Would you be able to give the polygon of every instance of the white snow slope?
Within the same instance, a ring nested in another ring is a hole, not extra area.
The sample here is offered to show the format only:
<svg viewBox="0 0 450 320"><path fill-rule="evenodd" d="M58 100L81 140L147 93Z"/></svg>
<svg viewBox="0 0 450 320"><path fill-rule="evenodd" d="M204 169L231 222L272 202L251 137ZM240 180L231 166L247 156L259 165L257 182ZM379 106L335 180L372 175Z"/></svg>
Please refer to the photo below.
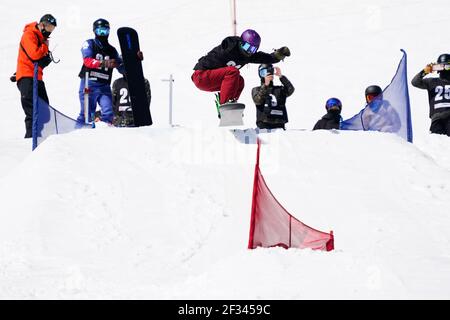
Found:
<svg viewBox="0 0 450 320"><path fill-rule="evenodd" d="M448 13L449 1L288 1L238 1L238 31L254 27L261 35L263 52L288 44L293 54L279 65L297 89L288 102L290 121L287 131L262 135L261 170L275 196L296 218L322 231L335 231L335 252L275 248L247 250L256 145L241 144L228 129L218 128L212 94L198 91L189 79L197 59L231 33L229 1L127 1L112 0L110 6L103 6L103 16L113 24L111 43L118 46L114 31L124 24L138 29L145 57L144 70L152 85L154 127L122 129L103 127L50 137L31 153L31 141L22 139L24 128L18 89L7 80L15 68L19 39L24 25L51 11L60 22L50 41L62 63L47 67L44 77L52 105L74 118L78 112L78 72L81 65L80 46L91 35L91 22L100 16L88 10L90 1L65 2L52 0L15 2L9 0L1 2L2 24L9 27L1 46L2 116L0 120L0 298L27 299L450 299L450 138L428 134L428 105L426 92L410 87L414 135L414 145L394 135L374 132L347 132L309 131L324 112L324 100L335 95L344 102L343 117L348 119L363 107L363 90L372 83L385 87L394 75L403 47L408 53L409 79L426 64L448 49L442 30L447 30L450 18L442 14L425 18L423 14L433 7ZM256 64L241 69L247 84L241 99L246 105L245 128L254 128L255 114L249 90L259 83ZM174 127L168 127L168 85L163 79L174 74Z"/></svg>

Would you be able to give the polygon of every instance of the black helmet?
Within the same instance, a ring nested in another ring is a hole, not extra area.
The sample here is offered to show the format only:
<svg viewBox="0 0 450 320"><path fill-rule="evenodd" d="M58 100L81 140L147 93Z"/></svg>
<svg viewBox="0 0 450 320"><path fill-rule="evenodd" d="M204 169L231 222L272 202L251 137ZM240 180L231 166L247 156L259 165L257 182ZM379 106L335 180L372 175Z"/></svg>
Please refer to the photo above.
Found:
<svg viewBox="0 0 450 320"><path fill-rule="evenodd" d="M258 68L258 73L260 78L262 79L266 77L266 76L270 74L273 75L274 73L274 68L272 64L261 64Z"/></svg>
<svg viewBox="0 0 450 320"><path fill-rule="evenodd" d="M39 22L42 23L46 23L52 25L56 27L57 26L57 22L55 17L50 14L44 14L46 15L42 16Z"/></svg>
<svg viewBox="0 0 450 320"><path fill-rule="evenodd" d="M94 33L97 28L101 28L110 29L110 25L108 21L104 19L101 18L94 21L93 25L93 29Z"/></svg>
<svg viewBox="0 0 450 320"><path fill-rule="evenodd" d="M450 54L442 54L438 57L437 62L439 64L450 64Z"/></svg>
<svg viewBox="0 0 450 320"><path fill-rule="evenodd" d="M368 87L367 87L365 91L365 94L366 102L369 103L376 97L381 95L382 93L382 88L376 85L372 85Z"/></svg>
<svg viewBox="0 0 450 320"><path fill-rule="evenodd" d="M378 95L382 93L382 88L376 85L372 85L368 87L367 87L365 91L365 95Z"/></svg>

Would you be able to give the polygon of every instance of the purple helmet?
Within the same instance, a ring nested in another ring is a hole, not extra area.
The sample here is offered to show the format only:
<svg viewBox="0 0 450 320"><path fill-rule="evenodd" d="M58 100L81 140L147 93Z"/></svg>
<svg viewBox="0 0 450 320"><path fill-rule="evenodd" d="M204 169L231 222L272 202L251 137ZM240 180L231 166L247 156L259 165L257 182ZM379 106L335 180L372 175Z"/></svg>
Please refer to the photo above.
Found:
<svg viewBox="0 0 450 320"><path fill-rule="evenodd" d="M250 55L256 53L259 47L261 42L261 38L258 33L254 30L250 29L247 29L242 33L241 38L242 43L241 44L241 49L245 52Z"/></svg>

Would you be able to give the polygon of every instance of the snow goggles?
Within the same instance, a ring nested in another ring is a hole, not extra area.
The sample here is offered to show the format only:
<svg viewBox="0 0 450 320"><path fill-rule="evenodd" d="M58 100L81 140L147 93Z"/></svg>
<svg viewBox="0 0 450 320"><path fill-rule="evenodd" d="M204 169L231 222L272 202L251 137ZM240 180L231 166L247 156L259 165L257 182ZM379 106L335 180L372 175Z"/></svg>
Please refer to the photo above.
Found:
<svg viewBox="0 0 450 320"><path fill-rule="evenodd" d="M338 107L340 109L342 108L342 104L340 100L336 98L331 98L327 100L326 104L326 108L327 110L332 108L333 107Z"/></svg>
<svg viewBox="0 0 450 320"><path fill-rule="evenodd" d="M274 69L273 67L271 68L264 68L259 70L259 76L262 78L264 78L269 75L273 75L274 73Z"/></svg>
<svg viewBox="0 0 450 320"><path fill-rule="evenodd" d="M110 32L110 28L106 27L97 27L95 30L95 34L98 36L108 36Z"/></svg>
<svg viewBox="0 0 450 320"><path fill-rule="evenodd" d="M241 49L250 54L253 54L257 52L258 48L259 47L253 46L247 42L242 42L241 47Z"/></svg>

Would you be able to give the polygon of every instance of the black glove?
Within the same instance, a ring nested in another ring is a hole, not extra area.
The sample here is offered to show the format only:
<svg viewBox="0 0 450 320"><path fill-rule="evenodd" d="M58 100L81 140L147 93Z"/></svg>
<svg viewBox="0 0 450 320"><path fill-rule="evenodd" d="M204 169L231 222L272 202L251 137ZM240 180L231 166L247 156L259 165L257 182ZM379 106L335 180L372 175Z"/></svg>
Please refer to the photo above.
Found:
<svg viewBox="0 0 450 320"><path fill-rule="evenodd" d="M15 73L10 77L10 81L12 82L16 82L17 81L16 77L16 73Z"/></svg>
<svg viewBox="0 0 450 320"><path fill-rule="evenodd" d="M38 66L42 68L44 68L48 66L52 61L51 56L48 54L39 60L38 61Z"/></svg>
<svg viewBox="0 0 450 320"><path fill-rule="evenodd" d="M284 58L290 56L290 51L288 47L285 46L280 48L276 50L275 50L274 54L275 58L276 58L281 61L282 60L284 60Z"/></svg>

